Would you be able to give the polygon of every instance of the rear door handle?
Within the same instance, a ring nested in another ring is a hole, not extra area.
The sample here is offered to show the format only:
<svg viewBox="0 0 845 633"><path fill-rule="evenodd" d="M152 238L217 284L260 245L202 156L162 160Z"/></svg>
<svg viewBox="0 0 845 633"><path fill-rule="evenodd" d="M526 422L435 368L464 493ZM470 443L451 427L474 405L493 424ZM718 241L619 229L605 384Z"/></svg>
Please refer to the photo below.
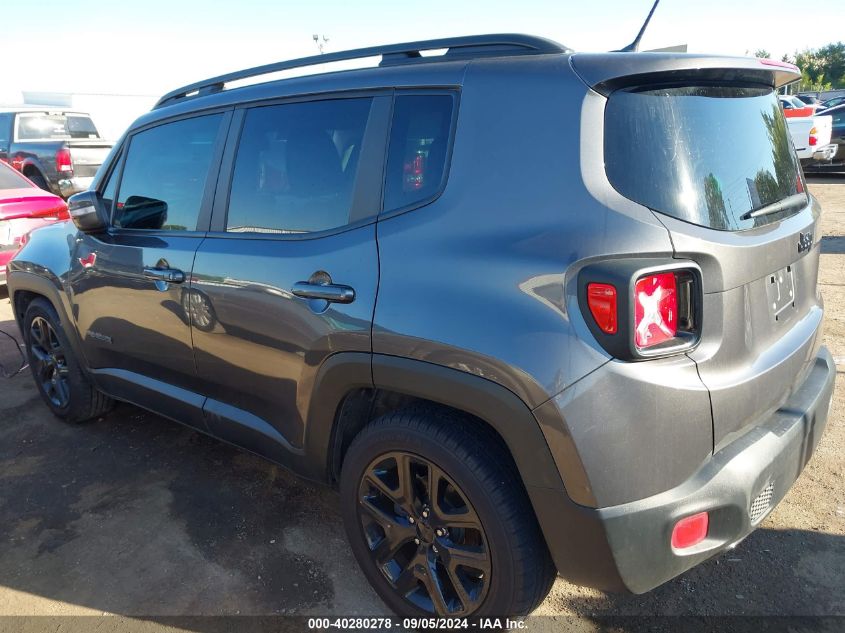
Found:
<svg viewBox="0 0 845 633"><path fill-rule="evenodd" d="M292 293L298 297L308 299L320 299L334 303L342 303L347 304L353 302L355 298L355 292L353 288L349 286L329 283L325 284L308 282L296 282L292 289Z"/></svg>
<svg viewBox="0 0 845 633"><path fill-rule="evenodd" d="M167 268L149 268L145 267L143 270L143 276L149 279L171 283L182 284L185 280L185 275L183 271L177 269Z"/></svg>

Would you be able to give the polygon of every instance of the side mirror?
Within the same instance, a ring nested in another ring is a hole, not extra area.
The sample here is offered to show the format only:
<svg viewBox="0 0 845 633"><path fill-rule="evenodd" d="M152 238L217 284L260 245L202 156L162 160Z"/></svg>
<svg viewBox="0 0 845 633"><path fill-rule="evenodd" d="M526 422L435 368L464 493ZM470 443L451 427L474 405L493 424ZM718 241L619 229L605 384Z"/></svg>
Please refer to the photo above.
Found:
<svg viewBox="0 0 845 633"><path fill-rule="evenodd" d="M109 226L109 213L97 191L84 191L71 196L68 200L68 210L72 220L78 229L87 233L101 232Z"/></svg>

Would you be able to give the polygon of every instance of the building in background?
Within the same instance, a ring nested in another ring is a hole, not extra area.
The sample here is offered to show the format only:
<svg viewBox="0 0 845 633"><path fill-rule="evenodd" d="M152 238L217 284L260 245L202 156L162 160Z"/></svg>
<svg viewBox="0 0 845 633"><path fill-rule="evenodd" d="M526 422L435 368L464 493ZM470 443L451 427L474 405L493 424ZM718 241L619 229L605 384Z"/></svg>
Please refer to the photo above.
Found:
<svg viewBox="0 0 845 633"><path fill-rule="evenodd" d="M11 106L42 106L73 110L90 114L102 137L106 139L117 140L128 126L139 116L152 108L160 95L83 93L33 91L24 91L16 93L0 92L0 105Z"/></svg>

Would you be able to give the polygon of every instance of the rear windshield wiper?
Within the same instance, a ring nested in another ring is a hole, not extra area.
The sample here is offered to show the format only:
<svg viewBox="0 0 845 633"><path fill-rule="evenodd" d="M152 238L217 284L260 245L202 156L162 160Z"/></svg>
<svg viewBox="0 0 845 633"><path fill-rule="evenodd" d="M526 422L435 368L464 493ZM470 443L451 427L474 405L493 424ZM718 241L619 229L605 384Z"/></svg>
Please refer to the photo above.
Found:
<svg viewBox="0 0 845 633"><path fill-rule="evenodd" d="M808 197L804 192L798 194L794 194L777 202L769 204L755 210L750 211L740 216L740 220L745 220L775 213L799 206L805 206L808 202Z"/></svg>

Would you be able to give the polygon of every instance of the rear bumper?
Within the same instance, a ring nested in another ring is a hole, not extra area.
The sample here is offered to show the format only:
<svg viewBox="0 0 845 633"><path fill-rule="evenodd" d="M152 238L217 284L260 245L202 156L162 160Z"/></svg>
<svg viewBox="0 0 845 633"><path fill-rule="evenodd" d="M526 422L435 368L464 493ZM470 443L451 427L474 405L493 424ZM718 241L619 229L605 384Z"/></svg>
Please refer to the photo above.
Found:
<svg viewBox="0 0 845 633"><path fill-rule="evenodd" d="M567 540L550 537L551 529L543 526L551 552L563 576L604 589L624 588L634 593L644 593L744 539L786 494L811 457L824 430L832 397L836 371L833 359L826 348L821 348L807 379L788 401L763 424L756 427L713 455L685 482L665 492L637 501L599 509L578 508L584 524L604 531L603 539L590 538L589 544L571 540L579 534L569 533ZM684 552L673 550L670 543L672 528L680 518L703 511L710 512L710 524L707 539ZM572 549L578 549L575 558L588 565L590 557L583 554L584 547L594 547L596 560L604 567L586 572L573 566ZM560 506L573 505L567 498Z"/></svg>
<svg viewBox="0 0 845 633"><path fill-rule="evenodd" d="M802 158L802 162L811 164L815 162L827 162L832 160L836 156L838 148L838 144L829 144L822 147L816 148L808 148L805 153L808 155L804 158Z"/></svg>
<svg viewBox="0 0 845 633"><path fill-rule="evenodd" d="M76 193L87 190L93 181L93 177L73 177L60 179L57 184L61 196L66 198Z"/></svg>

